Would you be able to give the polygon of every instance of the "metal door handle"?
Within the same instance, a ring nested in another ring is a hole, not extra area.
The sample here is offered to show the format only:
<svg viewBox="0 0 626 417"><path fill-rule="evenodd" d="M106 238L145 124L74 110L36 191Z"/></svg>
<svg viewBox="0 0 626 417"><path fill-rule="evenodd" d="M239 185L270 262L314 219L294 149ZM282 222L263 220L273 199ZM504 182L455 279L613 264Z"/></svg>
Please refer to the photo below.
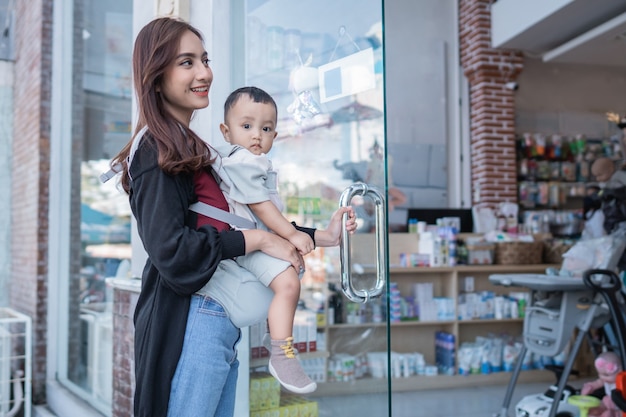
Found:
<svg viewBox="0 0 626 417"><path fill-rule="evenodd" d="M373 199L375 207L375 212L376 226L375 230L377 259L376 268L376 281L374 287L367 289L358 289L354 287L352 279L351 246L350 234L346 231L347 214L344 214L342 221L342 239L340 245L341 277L341 282L342 290L349 300L353 302L366 303L372 298L379 297L383 292L386 286L387 268L387 250L386 215L384 203L384 195L377 188L364 183L358 182L347 188L342 194L340 198L340 207L349 206L352 199L355 195L369 196Z"/></svg>

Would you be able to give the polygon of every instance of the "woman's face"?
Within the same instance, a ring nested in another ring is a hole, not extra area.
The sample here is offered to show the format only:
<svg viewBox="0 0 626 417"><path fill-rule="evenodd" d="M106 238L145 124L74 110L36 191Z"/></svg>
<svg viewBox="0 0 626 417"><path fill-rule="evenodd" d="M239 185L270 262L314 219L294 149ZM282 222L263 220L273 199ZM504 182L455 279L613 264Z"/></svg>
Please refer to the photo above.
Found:
<svg viewBox="0 0 626 417"><path fill-rule="evenodd" d="M188 126L194 111L208 106L209 102L208 94L213 77L208 58L201 41L193 32L187 31L181 38L178 54L163 74L162 84L159 89L165 108L180 122Z"/></svg>

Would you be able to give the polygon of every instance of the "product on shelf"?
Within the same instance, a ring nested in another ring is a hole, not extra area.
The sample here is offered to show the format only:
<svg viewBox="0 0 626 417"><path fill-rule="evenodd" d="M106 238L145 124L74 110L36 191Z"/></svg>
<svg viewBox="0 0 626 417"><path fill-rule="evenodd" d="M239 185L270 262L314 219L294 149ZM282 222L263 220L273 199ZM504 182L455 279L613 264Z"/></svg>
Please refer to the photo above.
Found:
<svg viewBox="0 0 626 417"><path fill-rule="evenodd" d="M530 295L526 289L517 287L503 288L490 284L489 275L496 273L544 273L549 265L537 264L533 265L474 265L432 268L404 267L392 266L389 272L392 297L382 296L363 304L348 302L333 283L326 294L326 326L319 327L317 332L319 353L305 353L300 356L307 374L321 384L320 395L340 395L353 387L344 384L354 384L365 391L378 389L376 383L368 380L389 378L403 379L401 384L392 385L392 390L425 389L454 380L453 384L461 386L475 384L476 379L464 377L471 372L485 374L512 370L521 346L517 341L522 335L525 309ZM375 246L375 234L356 234L353 239L353 262L366 265L360 275L365 282L375 276L376 271L368 262L367 249ZM399 259L399 253L417 253L419 234L393 233L389 237L389 255L391 259ZM548 363L562 361L564 354L560 358L524 357L523 369L540 369ZM463 362L468 345L478 343L483 347L476 366ZM436 332L446 333L455 339L453 345L440 342L437 349ZM531 372L524 376L525 380L534 381L546 378L542 372ZM399 320L387 324L388 303L399 316ZM421 311L431 302L431 320L424 320ZM502 379L496 375L493 379L482 377L479 383L493 383ZM392 352L386 352L386 334L391 334ZM493 347L487 351L484 340L489 340ZM502 337L502 342L490 340L494 337ZM338 306L342 314L334 314ZM446 320L446 311L453 312ZM516 336L503 337L508 332Z"/></svg>
<svg viewBox="0 0 626 417"><path fill-rule="evenodd" d="M330 325L334 324L338 324L343 322L343 300L341 295L338 291L334 283L329 283L328 286L329 291L328 306L328 312L327 321Z"/></svg>
<svg viewBox="0 0 626 417"><path fill-rule="evenodd" d="M250 347L251 359L265 358L269 358L269 350L267 344L264 342L270 343L267 339L269 336L269 330L267 325L267 321L263 321L250 326Z"/></svg>
<svg viewBox="0 0 626 417"><path fill-rule="evenodd" d="M442 331L437 331L435 335L435 353L436 363L439 373L445 375L454 375L456 371L455 366L455 336L450 333Z"/></svg>
<svg viewBox="0 0 626 417"><path fill-rule="evenodd" d="M387 352L369 352L365 355L367 372L363 375L368 375L373 378L380 379L390 376L393 378L407 378L418 375L422 376L427 375L427 368L429 368L426 363L423 354L416 352L401 353L395 352L390 352L390 357L391 365L389 370L387 367ZM435 366L434 375L438 374Z"/></svg>
<svg viewBox="0 0 626 417"><path fill-rule="evenodd" d="M317 317L316 313L306 307L304 302L300 301L294 317L293 330L294 346L300 353L307 352L313 352L317 350Z"/></svg>
<svg viewBox="0 0 626 417"><path fill-rule="evenodd" d="M250 376L250 389L249 393L250 403L249 407L251 412L265 410L267 410L278 407L280 403L280 384L274 377L267 373L252 373Z"/></svg>
<svg viewBox="0 0 626 417"><path fill-rule="evenodd" d="M494 256L495 244L487 242L475 242L477 243L468 244L466 245L467 251L467 259L466 264L471 265L482 265L493 264Z"/></svg>
<svg viewBox="0 0 626 417"><path fill-rule="evenodd" d="M489 374L503 371L508 372L512 371L522 349L522 342L518 341L519 337L514 337L508 335L500 336L488 335L490 336L477 336L474 342L465 342L460 345L458 355L458 369L459 375ZM537 354L528 351L523 360L522 370L543 369L551 365L563 365L565 361L569 348L567 345L564 350L555 356L549 356Z"/></svg>

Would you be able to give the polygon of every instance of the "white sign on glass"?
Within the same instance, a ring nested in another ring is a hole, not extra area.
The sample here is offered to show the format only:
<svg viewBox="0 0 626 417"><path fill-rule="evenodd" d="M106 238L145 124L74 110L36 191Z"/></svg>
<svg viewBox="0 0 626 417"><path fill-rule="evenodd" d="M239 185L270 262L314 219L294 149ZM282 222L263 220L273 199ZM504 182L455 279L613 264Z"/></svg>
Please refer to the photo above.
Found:
<svg viewBox="0 0 626 417"><path fill-rule="evenodd" d="M347 96L352 95L375 88L376 84L374 65L374 55L372 47L355 53L320 66L318 70L320 94L320 101L323 103Z"/></svg>

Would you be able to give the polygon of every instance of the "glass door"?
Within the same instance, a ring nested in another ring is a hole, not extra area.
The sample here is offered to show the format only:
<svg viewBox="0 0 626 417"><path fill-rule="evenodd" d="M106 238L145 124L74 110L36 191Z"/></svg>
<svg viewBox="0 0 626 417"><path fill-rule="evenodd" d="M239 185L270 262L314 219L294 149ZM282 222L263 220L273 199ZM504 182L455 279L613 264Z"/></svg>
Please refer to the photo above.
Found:
<svg viewBox="0 0 626 417"><path fill-rule="evenodd" d="M278 104L278 136L269 155L278 174L279 188L286 217L304 226L324 227L339 204L350 204L356 209L359 220L358 234L345 237L342 248L318 248L306 257L306 271L302 280L301 307L296 315L294 330L295 343L305 370L319 385L314 393L303 397L281 392L278 384L267 372L267 351L263 344L266 326L252 326L247 334L249 351L239 350L243 370L248 362L250 373L241 372L238 399L248 397L248 406L237 410L237 416L263 416L269 410L282 410L284 416L292 408L298 408L298 415L315 416L353 415L378 417L391 415L390 391L389 315L387 290L386 153L383 57L383 3L379 0L359 0L300 2L285 0L249 0L232 6L234 42L243 47L235 49L233 63L233 89L245 85L257 86L270 93Z"/></svg>

